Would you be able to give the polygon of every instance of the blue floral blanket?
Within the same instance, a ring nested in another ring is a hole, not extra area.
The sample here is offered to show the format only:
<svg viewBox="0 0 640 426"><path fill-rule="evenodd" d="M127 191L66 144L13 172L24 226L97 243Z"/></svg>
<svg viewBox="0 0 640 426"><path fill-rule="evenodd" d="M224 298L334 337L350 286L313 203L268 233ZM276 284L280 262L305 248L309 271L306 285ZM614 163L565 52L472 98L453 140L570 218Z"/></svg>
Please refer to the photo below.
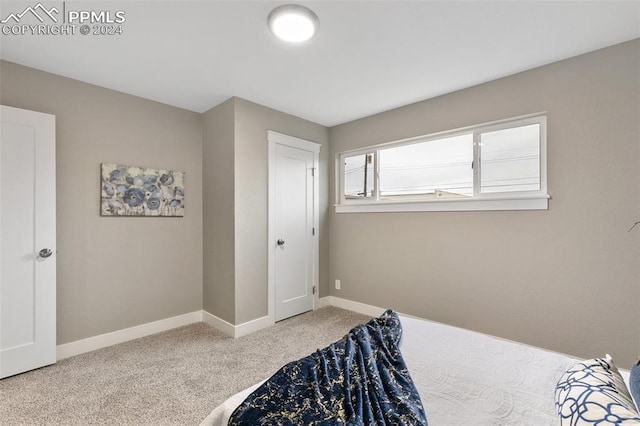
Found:
<svg viewBox="0 0 640 426"><path fill-rule="evenodd" d="M402 332L400 320L395 312L388 310L383 315L353 329L339 341L304 358L287 364L251 394L232 414L229 425L419 425L427 425L426 415L418 392L411 378L399 348Z"/></svg>

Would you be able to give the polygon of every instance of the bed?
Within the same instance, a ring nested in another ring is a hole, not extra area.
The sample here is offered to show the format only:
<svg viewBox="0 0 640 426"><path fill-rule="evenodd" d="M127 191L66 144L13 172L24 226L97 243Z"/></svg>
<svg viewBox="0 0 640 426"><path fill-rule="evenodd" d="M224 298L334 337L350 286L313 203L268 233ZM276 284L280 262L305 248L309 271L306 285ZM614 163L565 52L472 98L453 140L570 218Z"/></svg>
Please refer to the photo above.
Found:
<svg viewBox="0 0 640 426"><path fill-rule="evenodd" d="M534 425L539 426L559 424L554 392L559 380L567 370L580 360L560 354L425 320L400 316L402 331L401 351L409 371L422 400L430 426L466 425L491 426ZM231 397L210 413L200 426L226 426L234 410L255 390L263 383L259 383ZM628 373L623 373L624 380L628 382Z"/></svg>

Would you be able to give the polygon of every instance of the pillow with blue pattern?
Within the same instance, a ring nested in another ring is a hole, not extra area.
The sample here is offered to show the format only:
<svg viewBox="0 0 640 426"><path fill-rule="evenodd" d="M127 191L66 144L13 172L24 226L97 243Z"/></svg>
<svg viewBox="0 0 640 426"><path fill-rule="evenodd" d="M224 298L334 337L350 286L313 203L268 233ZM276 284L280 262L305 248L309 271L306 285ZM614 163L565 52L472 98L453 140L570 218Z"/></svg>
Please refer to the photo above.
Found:
<svg viewBox="0 0 640 426"><path fill-rule="evenodd" d="M630 387L631 393L638 409L640 410L640 358L637 363L633 366L630 372Z"/></svg>
<svg viewBox="0 0 640 426"><path fill-rule="evenodd" d="M640 426L640 418L622 377L608 354L605 358L598 358L579 362L570 367L560 379L555 391L556 408L560 418L560 426L584 426L588 425L609 426Z"/></svg>

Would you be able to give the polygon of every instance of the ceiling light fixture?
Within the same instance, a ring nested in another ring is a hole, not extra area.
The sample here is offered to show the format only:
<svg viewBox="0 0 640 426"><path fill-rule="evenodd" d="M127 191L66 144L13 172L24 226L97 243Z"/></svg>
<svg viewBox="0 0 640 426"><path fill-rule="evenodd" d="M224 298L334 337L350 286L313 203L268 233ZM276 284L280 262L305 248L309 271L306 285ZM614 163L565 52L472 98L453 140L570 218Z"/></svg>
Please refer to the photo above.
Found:
<svg viewBox="0 0 640 426"><path fill-rule="evenodd" d="M268 25L272 33L281 40L292 43L302 43L312 38L318 30L319 20L316 14L312 11L304 6L292 4L287 4L279 6L272 10L268 16Z"/></svg>

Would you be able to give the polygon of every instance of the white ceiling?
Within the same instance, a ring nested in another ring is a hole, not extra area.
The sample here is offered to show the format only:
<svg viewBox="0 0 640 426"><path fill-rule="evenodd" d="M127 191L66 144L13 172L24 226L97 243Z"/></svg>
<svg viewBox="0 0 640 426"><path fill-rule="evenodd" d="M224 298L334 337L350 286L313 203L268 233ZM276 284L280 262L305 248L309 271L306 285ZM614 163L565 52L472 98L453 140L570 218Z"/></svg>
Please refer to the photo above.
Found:
<svg viewBox="0 0 640 426"><path fill-rule="evenodd" d="M567 1L438 2L428 1L330 1L300 2L313 10L320 18L320 31L314 39L301 46L283 45L269 33L266 23L267 14L276 6L288 1L227 1L65 2L66 10L125 10L126 18L121 36L74 35L70 36L1 36L0 55L2 59L202 113L234 95L325 125L331 126L498 78L569 57L640 37L640 1ZM1 2L0 14L3 20L10 12L19 12L33 2ZM48 6L63 3L43 1Z"/></svg>

